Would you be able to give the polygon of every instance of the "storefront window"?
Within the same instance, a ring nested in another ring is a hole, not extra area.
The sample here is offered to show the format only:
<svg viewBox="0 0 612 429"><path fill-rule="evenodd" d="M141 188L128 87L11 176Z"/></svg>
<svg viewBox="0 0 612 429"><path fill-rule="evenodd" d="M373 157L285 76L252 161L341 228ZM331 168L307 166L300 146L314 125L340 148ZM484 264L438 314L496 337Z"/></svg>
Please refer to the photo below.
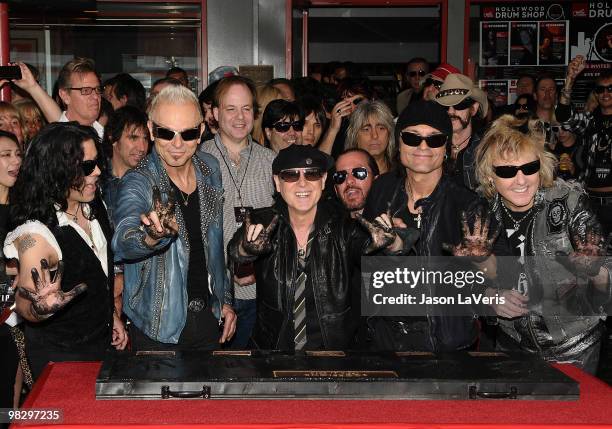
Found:
<svg viewBox="0 0 612 429"><path fill-rule="evenodd" d="M71 10L57 11L45 10L43 14L34 14L30 11L14 8L10 9L11 39L11 60L26 62L35 66L40 72L39 81L49 92L63 64L77 56L93 58L103 81L119 73L128 73L138 79L148 90L154 81L164 76L169 67L177 66L186 70L190 77L190 86L196 92L201 86L200 36L201 20L201 4L143 3L98 3L95 10Z"/></svg>

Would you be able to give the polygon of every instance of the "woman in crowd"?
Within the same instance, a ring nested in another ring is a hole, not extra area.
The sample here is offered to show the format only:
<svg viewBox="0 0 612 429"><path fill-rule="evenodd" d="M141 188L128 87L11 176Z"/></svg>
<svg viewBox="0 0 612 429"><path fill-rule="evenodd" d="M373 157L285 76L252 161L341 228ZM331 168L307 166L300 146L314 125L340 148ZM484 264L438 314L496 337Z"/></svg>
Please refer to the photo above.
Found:
<svg viewBox="0 0 612 429"><path fill-rule="evenodd" d="M544 149L544 133L537 121L526 122L506 115L496 120L484 137L477 151L477 176L494 218L503 228L493 250L496 260L503 256L518 257L518 267L504 261L496 263L501 289L497 291L506 301L492 306L499 317L498 347L503 350L518 349L538 355L547 360L572 363L593 374L597 367L603 327L601 321L604 316L601 306L610 300L610 277L612 262L605 259L605 239L595 215L588 208L586 194L579 184L554 179L555 157Z"/></svg>
<svg viewBox="0 0 612 429"><path fill-rule="evenodd" d="M9 192L15 183L19 172L22 160L22 153L17 139L14 134L0 130L0 241L3 243L9 228ZM14 337L18 338L21 334L17 327L2 323L0 327L0 348L4 357L3 366L0 372L0 408L13 408L13 404L15 390L20 391L19 387L15 384L18 371L19 356ZM9 295L11 284L3 254L0 254L0 292L4 296ZM5 305L4 301L0 305L0 310Z"/></svg>
<svg viewBox="0 0 612 429"><path fill-rule="evenodd" d="M0 129L14 134L17 138L21 149L23 150L25 141L23 121L19 112L11 103L0 101Z"/></svg>
<svg viewBox="0 0 612 429"><path fill-rule="evenodd" d="M321 100L310 96L305 96L298 101L305 115L305 121L303 133L302 132L303 143L315 147L319 144L320 139L327 126L328 120Z"/></svg>
<svg viewBox="0 0 612 429"><path fill-rule="evenodd" d="M262 122L261 126L264 134L265 142L265 146L271 149L276 153L285 148L293 144L303 144L302 135L304 127L304 113L296 102L290 102L283 99L271 101L266 108L262 116Z"/></svg>
<svg viewBox="0 0 612 429"><path fill-rule="evenodd" d="M97 136L93 129L72 123L52 123L41 131L31 144L15 186L14 199L11 203L11 222L18 227L8 234L4 248L6 257L19 259L18 292L16 296L17 312L26 320L25 333L26 349L33 374L36 379L48 361L85 360L100 360L111 345L122 350L127 342L125 328L113 308L113 260L110 248L111 232L105 209L96 191L102 157Z"/></svg>
<svg viewBox="0 0 612 429"><path fill-rule="evenodd" d="M32 99L24 98L13 103L14 107L18 110L23 120L24 133L26 142L30 142L47 123L42 112L36 103Z"/></svg>
<svg viewBox="0 0 612 429"><path fill-rule="evenodd" d="M257 87L257 102L259 106L259 112L265 112L266 109L269 103L274 100L278 100L282 98L281 93L279 89L269 84L265 84ZM253 140L263 145L265 144L265 136L261 125L262 125L263 115L258 115L254 120L252 136Z"/></svg>
<svg viewBox="0 0 612 429"><path fill-rule="evenodd" d="M345 149L356 148L364 149L373 156L377 163L380 174L388 172L394 168L394 156L395 152L393 116L389 108L381 101L362 101L357 107L350 118L346 136Z"/></svg>

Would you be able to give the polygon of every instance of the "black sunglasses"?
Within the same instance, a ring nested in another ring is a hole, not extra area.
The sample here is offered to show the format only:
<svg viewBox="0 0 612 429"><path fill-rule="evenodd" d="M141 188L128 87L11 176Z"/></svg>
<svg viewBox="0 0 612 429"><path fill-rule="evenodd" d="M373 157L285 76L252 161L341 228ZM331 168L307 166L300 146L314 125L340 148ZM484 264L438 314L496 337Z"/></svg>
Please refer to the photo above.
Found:
<svg viewBox="0 0 612 429"><path fill-rule="evenodd" d="M602 85L598 85L594 87L594 92L598 94L603 94L606 90L608 93L612 93L612 84L606 86Z"/></svg>
<svg viewBox="0 0 612 429"><path fill-rule="evenodd" d="M303 129L304 125L304 121L283 122L281 121L282 122L277 122L272 125L273 128L278 132L283 133L288 132L290 128L292 128L297 132L301 132Z"/></svg>
<svg viewBox="0 0 612 429"><path fill-rule="evenodd" d="M153 123L153 133L154 137L169 141L173 141L177 134L181 134L180 135L183 141L192 141L198 139L200 136L200 127L199 125L193 128L188 129L181 131L175 131L161 126L157 124Z"/></svg>
<svg viewBox="0 0 612 429"><path fill-rule="evenodd" d="M437 89L439 90L444 82L440 81L430 78L429 78L425 80L425 87L431 86L432 85Z"/></svg>
<svg viewBox="0 0 612 429"><path fill-rule="evenodd" d="M352 176L361 181L365 180L368 176L368 170L364 167L357 167L353 168L351 172ZM335 171L332 177L333 181L336 185L339 185L345 182L345 181L348 176L348 171L346 170Z"/></svg>
<svg viewBox="0 0 612 429"><path fill-rule="evenodd" d="M278 175L283 182L293 183L298 181L302 170L298 169L288 169L280 171ZM318 168L307 168L303 170L304 177L308 181L316 181L322 179L324 173Z"/></svg>
<svg viewBox="0 0 612 429"><path fill-rule="evenodd" d="M474 103L475 101L469 97L468 97L456 105L450 106L446 106L447 111L450 107L453 107L455 111L456 110L464 110L471 107Z"/></svg>
<svg viewBox="0 0 612 429"><path fill-rule="evenodd" d="M417 75L423 77L421 76L425 76L426 72L422 70L418 70L420 71L411 71L407 74L411 77L416 77Z"/></svg>
<svg viewBox="0 0 612 429"><path fill-rule="evenodd" d="M401 132L400 135L403 143L411 147L418 147L421 143L424 140L429 148L438 148L444 146L447 142L448 136L444 134L436 134L428 136L422 136L414 133L408 132Z"/></svg>
<svg viewBox="0 0 612 429"><path fill-rule="evenodd" d="M532 175L536 173L540 170L540 160L536 160L519 166L494 166L493 168L496 175L501 178L512 178L516 176L519 170L525 175Z"/></svg>
<svg viewBox="0 0 612 429"><path fill-rule="evenodd" d="M103 167L101 159L95 159L93 160L87 160L81 161L80 165L84 176L88 176L92 174L97 166L101 171Z"/></svg>

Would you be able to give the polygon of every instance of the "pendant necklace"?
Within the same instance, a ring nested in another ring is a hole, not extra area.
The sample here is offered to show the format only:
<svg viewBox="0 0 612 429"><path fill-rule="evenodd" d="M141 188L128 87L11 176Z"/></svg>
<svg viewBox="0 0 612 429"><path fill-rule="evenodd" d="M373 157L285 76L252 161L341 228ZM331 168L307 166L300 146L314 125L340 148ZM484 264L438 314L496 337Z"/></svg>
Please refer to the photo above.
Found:
<svg viewBox="0 0 612 429"><path fill-rule="evenodd" d="M73 222L77 223L77 221L78 217L77 217L80 206L81 205L78 205L76 210L74 214L69 212L66 210L64 210L64 214L65 213L71 217Z"/></svg>
<svg viewBox="0 0 612 429"><path fill-rule="evenodd" d="M510 212L502 202L501 206L505 213L512 222L513 222L514 230L519 230L520 225L528 218L529 218L533 209L533 206L529 209L527 211L519 220L515 219Z"/></svg>
<svg viewBox="0 0 612 429"><path fill-rule="evenodd" d="M412 216L417 225L417 229L420 229L421 225L422 217L422 206L415 210L417 210L417 214L416 216L410 211L409 206L409 202L412 195L408 181L407 179L406 181L406 187L405 185L406 192L408 196L407 209L408 213Z"/></svg>
<svg viewBox="0 0 612 429"><path fill-rule="evenodd" d="M188 206L188 202L190 194L186 193L185 193L180 189L177 186L177 190L178 188L180 194L183 201L183 205L186 206Z"/></svg>
<svg viewBox="0 0 612 429"><path fill-rule="evenodd" d="M460 143L455 145L451 143L452 149L455 152L459 152L463 144L470 139L471 135L470 135Z"/></svg>

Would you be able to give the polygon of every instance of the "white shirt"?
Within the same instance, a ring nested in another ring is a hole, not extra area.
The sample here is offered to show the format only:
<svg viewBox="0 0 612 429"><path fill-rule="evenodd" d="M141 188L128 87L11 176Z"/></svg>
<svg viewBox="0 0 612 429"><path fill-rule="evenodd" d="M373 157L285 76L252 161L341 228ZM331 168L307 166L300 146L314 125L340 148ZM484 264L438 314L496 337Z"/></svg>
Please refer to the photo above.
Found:
<svg viewBox="0 0 612 429"><path fill-rule="evenodd" d="M97 121L93 121L95 122L92 125L99 137L101 141L102 140L104 135L104 127ZM58 121L59 122L67 122L71 121L67 118L66 114L66 111L63 111Z"/></svg>

